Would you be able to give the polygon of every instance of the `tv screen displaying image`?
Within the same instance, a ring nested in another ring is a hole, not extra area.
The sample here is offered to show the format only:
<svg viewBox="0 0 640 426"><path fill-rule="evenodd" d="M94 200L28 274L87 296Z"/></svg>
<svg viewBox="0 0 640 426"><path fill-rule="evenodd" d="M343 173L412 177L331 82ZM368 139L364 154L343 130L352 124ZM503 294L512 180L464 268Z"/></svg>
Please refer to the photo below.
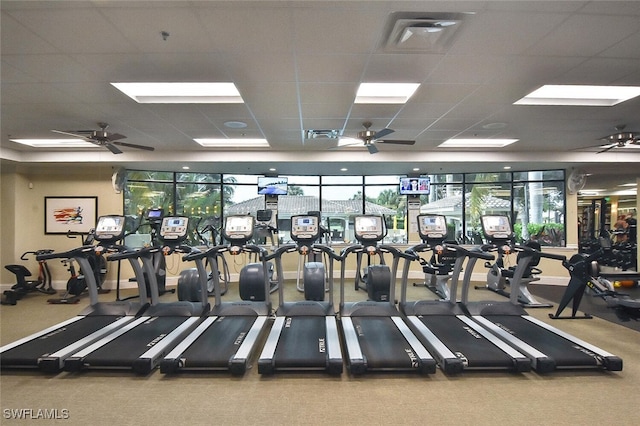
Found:
<svg viewBox="0 0 640 426"><path fill-rule="evenodd" d="M286 195L288 190L288 179L285 177L258 177L258 194L263 195Z"/></svg>
<svg viewBox="0 0 640 426"><path fill-rule="evenodd" d="M406 178L400 178L400 195L428 195L430 191L430 177L408 177Z"/></svg>

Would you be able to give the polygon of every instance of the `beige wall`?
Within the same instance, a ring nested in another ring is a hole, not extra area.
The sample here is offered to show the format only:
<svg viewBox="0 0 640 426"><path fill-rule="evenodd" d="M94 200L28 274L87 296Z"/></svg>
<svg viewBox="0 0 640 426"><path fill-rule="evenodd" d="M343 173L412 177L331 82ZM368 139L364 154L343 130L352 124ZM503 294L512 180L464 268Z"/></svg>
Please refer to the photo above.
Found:
<svg viewBox="0 0 640 426"><path fill-rule="evenodd" d="M0 209L2 229L0 237L2 251L0 257L1 264L22 263L35 274L37 270L37 264L31 255L29 262L19 260L22 253L39 249L48 248L58 251L65 251L80 245L79 239L70 239L63 235L44 235L44 196L98 196L98 215L121 214L123 205L122 194L116 194L111 185L111 169L96 167L92 174L78 174L73 169L61 170L41 170L25 173L1 173L2 182L1 205ZM66 283L69 274L59 261L50 261L49 264L54 280ZM2 268L1 284L11 284L15 282L14 275Z"/></svg>
<svg viewBox="0 0 640 426"><path fill-rule="evenodd" d="M123 201L121 194L116 194L111 185L111 176L112 172L110 167L96 167L91 174L83 173L72 169L64 170L57 168L27 172L3 172L1 176L0 237L0 261L2 265L20 262L19 257L23 252L43 248L49 248L59 251L65 251L79 245L79 240L67 238L63 235L44 235L44 196L98 196L98 215L121 214ZM568 248L548 249L552 253L562 254L568 257L576 252L577 238L577 196L569 196L567 204L567 228ZM541 282L560 284L568 282L568 274L560 262L543 259L541 265L545 279ZM69 274L58 260L49 262L56 287L63 289ZM168 261L169 285L174 283L181 270L193 266L182 262L178 256L174 254ZM285 278L295 277L297 258L291 254L284 260ZM2 267L0 285L12 285L15 277ZM232 274L236 278L242 265L242 259L228 259ZM474 271L474 279L482 280L487 271L482 262L478 262ZM106 288L113 288L116 280L116 267L109 267ZM133 275L128 264L123 263L122 278L123 282ZM349 277L354 277L355 265L353 255L346 267ZM412 266L412 277L417 278L421 277L421 269L417 263ZM24 264L35 273L37 266L36 262L32 259Z"/></svg>

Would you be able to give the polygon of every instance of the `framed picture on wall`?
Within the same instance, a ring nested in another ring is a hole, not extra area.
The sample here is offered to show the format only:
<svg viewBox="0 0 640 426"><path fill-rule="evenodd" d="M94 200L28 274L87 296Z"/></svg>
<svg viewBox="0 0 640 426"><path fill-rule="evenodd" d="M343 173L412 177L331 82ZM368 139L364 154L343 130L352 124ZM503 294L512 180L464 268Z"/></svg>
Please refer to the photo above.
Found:
<svg viewBox="0 0 640 426"><path fill-rule="evenodd" d="M87 233L96 226L97 220L97 197L93 196L82 196L78 197L44 197L45 211L45 234L66 234L70 231L76 233Z"/></svg>

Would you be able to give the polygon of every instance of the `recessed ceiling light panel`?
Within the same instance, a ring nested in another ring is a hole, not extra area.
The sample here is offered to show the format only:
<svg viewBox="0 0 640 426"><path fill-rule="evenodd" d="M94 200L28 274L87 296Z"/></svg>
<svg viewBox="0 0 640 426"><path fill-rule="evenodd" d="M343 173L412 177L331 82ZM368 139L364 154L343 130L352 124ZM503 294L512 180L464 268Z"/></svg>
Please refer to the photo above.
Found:
<svg viewBox="0 0 640 426"><path fill-rule="evenodd" d="M418 83L361 83L356 95L355 103L380 104L405 104L411 96L415 93L420 84Z"/></svg>
<svg viewBox="0 0 640 426"><path fill-rule="evenodd" d="M601 86L579 85L545 85L527 95L523 98L515 102L516 105L554 105L577 106L612 106L638 96L640 96L640 87L630 86Z"/></svg>
<svg viewBox="0 0 640 426"><path fill-rule="evenodd" d="M139 103L244 103L242 98L234 83L228 82L122 82L110 83L119 90Z"/></svg>
<svg viewBox="0 0 640 426"><path fill-rule="evenodd" d="M269 147L269 142L265 139L256 139L246 138L232 139L210 138L197 138L193 140L204 147L225 148L262 148Z"/></svg>
<svg viewBox="0 0 640 426"><path fill-rule="evenodd" d="M12 141L17 143L34 147L39 148L100 148L100 146L88 142L84 140L77 138L79 139L9 139Z"/></svg>
<svg viewBox="0 0 640 426"><path fill-rule="evenodd" d="M518 141L518 139L450 139L437 146L440 147L465 148L498 148L503 147L509 145Z"/></svg>

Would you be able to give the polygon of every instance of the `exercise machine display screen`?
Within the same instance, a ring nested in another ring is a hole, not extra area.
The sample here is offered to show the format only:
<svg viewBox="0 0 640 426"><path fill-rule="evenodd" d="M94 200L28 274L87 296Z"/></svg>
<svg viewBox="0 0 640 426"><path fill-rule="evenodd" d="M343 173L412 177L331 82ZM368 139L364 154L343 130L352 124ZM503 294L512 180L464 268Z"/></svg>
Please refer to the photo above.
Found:
<svg viewBox="0 0 640 426"><path fill-rule="evenodd" d="M508 217L504 215L491 215L487 216L482 216L482 225L484 234L487 239L507 239L511 238L512 234L512 230L510 222Z"/></svg>
<svg viewBox="0 0 640 426"><path fill-rule="evenodd" d="M427 239L442 238L447 234L446 218L442 215L418 215L418 231L420 236L423 240Z"/></svg>
<svg viewBox="0 0 640 426"><path fill-rule="evenodd" d="M319 238L320 234L320 229L317 216L303 215L305 216L293 216L291 219L291 238L296 241L301 240L315 240Z"/></svg>
<svg viewBox="0 0 640 426"><path fill-rule="evenodd" d="M249 240L253 234L255 223L253 216L245 215L240 216L230 216L226 218L224 232L225 238L229 240Z"/></svg>
<svg viewBox="0 0 640 426"><path fill-rule="evenodd" d="M354 225L355 237L360 241L379 241L384 237L383 218L380 216L370 216L366 215L364 216L356 216L354 219Z"/></svg>
<svg viewBox="0 0 640 426"><path fill-rule="evenodd" d="M125 231L124 227L125 223L125 219L124 216L108 215L110 216L103 216L99 217L95 230L95 239L99 241L103 241L107 240L114 241L120 240L123 236Z"/></svg>
<svg viewBox="0 0 640 426"><path fill-rule="evenodd" d="M181 241L186 239L188 227L188 217L163 217L162 224L160 230L160 236L163 240L168 241Z"/></svg>

